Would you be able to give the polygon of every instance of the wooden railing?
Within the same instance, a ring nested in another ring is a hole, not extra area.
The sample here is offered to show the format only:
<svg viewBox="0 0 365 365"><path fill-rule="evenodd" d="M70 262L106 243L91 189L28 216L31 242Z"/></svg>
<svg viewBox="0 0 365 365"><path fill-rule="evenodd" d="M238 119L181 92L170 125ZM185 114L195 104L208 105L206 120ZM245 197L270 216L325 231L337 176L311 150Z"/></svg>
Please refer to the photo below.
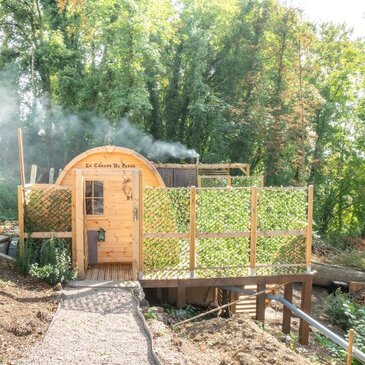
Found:
<svg viewBox="0 0 365 365"><path fill-rule="evenodd" d="M261 188L263 187L221 189L217 188L146 188L144 194L144 215L143 243L140 247L140 257L139 276L147 278L168 277L198 277L205 275L224 275L224 270L230 271L229 276L242 274L247 267L247 275L257 275L270 268L276 272L278 268L288 270L298 268L310 272L312 237L313 205L313 186L307 188ZM202 198L203 194L214 196L216 192L218 201L222 196L221 202L212 200L212 216L203 217L209 206ZM202 258L207 252L216 257L216 261L223 262L221 266ZM236 262L224 256L225 254L238 255L242 250L242 257L237 257ZM174 192L180 191L183 199L177 203L174 198ZM235 195L240 197L245 206L243 210L234 199ZM269 250L273 262L266 262L264 257ZM278 247L267 247L266 252L264 245L269 244L271 239ZM220 202L233 203L230 207L219 207ZM233 210L241 209L242 216L237 216ZM220 225L219 220L223 218L228 220ZM246 240L248 240L247 249L243 250ZM224 244L229 248L224 253ZM210 229L216 225L219 229ZM218 250L222 250L220 259ZM283 258L285 262L278 262ZM210 243L216 248L211 248ZM189 204L188 210L185 205ZM206 274L202 273L206 269Z"/></svg>

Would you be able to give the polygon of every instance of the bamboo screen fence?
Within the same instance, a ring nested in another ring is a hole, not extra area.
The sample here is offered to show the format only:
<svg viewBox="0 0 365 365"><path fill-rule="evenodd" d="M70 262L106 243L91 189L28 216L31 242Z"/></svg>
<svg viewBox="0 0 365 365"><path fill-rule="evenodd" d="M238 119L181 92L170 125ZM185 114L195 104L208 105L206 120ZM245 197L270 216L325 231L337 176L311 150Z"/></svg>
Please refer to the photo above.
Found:
<svg viewBox="0 0 365 365"><path fill-rule="evenodd" d="M239 176L217 175L205 175L207 176L201 175L203 176L198 176L198 186L201 187L253 187L251 186L262 187L263 185L263 176Z"/></svg>
<svg viewBox="0 0 365 365"><path fill-rule="evenodd" d="M299 273L309 269L310 264L312 227L312 210L313 188L265 188L261 187L241 188L146 188L144 192L144 211L143 264L140 269L144 279L200 277L219 277Z"/></svg>
<svg viewBox="0 0 365 365"><path fill-rule="evenodd" d="M23 203L22 205L24 208L20 213L24 215L24 232L28 233L34 238L44 238L51 237L52 235L64 237L71 237L72 225L72 215L71 204L72 196L71 189L66 187L62 187L50 184L33 184L23 188L19 186L19 198Z"/></svg>

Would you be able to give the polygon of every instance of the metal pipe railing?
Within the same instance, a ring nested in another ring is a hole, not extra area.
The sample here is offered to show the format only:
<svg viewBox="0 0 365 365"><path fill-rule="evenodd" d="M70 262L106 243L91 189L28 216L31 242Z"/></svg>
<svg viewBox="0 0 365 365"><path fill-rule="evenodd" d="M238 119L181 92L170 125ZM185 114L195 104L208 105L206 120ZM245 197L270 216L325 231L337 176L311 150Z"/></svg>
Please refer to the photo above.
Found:
<svg viewBox="0 0 365 365"><path fill-rule="evenodd" d="M267 298L272 300L281 302L284 305L300 318L304 320L322 333L322 334L336 343L347 351L349 345L347 341L343 338L339 336L317 321L306 313L301 310L294 305L283 297L278 295L266 294ZM240 293L245 294L254 294L255 291L243 289L235 287L228 286L224 286L223 289ZM354 347L353 350L353 357L355 357L359 360L365 363L365 353L361 352L361 351Z"/></svg>

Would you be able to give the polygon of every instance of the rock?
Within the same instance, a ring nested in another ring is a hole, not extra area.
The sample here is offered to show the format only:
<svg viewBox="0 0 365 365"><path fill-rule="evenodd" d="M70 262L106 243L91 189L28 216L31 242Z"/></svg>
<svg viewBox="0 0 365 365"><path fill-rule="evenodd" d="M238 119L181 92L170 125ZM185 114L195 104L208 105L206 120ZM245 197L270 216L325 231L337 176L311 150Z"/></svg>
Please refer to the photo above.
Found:
<svg viewBox="0 0 365 365"><path fill-rule="evenodd" d="M62 291L63 289L62 284L61 283L57 283L59 284L55 284L57 285L53 287L53 291Z"/></svg>

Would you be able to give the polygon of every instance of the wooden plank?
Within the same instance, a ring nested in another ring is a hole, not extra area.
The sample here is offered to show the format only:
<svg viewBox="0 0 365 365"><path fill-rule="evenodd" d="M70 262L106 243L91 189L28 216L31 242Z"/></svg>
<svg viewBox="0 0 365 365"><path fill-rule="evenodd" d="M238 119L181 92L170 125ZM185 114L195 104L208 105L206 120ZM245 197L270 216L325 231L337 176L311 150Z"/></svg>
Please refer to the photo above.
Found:
<svg viewBox="0 0 365 365"><path fill-rule="evenodd" d="M282 332L285 334L290 334L291 328L291 320L292 314L290 310L285 306L283 306L283 313ZM293 283L289 283L284 286L284 299L289 300L287 301L292 302L293 292Z"/></svg>
<svg viewBox="0 0 365 365"><path fill-rule="evenodd" d="M53 237L62 238L72 238L72 232L32 232L30 233L25 233L25 237L28 238L32 237L33 238L49 238Z"/></svg>
<svg viewBox="0 0 365 365"><path fill-rule="evenodd" d="M18 216L19 236L19 249L20 255L22 255L24 251L24 232L25 228L24 223L24 189L22 186L18 186L17 194L18 196Z"/></svg>
<svg viewBox="0 0 365 365"><path fill-rule="evenodd" d="M19 128L17 129L18 141L18 152L19 158L20 170L21 184L23 188L25 185L25 179L24 162L23 143L22 136L22 132L21 128Z"/></svg>
<svg viewBox="0 0 365 365"><path fill-rule="evenodd" d="M267 294L263 293L256 296L256 320L264 322L265 318L265 312L266 302L265 304L266 295ZM257 292L260 292L266 290L266 284L264 283L259 283L257 286Z"/></svg>
<svg viewBox="0 0 365 365"><path fill-rule="evenodd" d="M97 265L93 265L92 269L91 278L92 281L97 281L98 277Z"/></svg>
<svg viewBox="0 0 365 365"><path fill-rule="evenodd" d="M197 233L197 237L198 239L211 238L226 238L245 237L250 237L250 233L249 231L247 232L233 232L213 233L201 233L203 232Z"/></svg>
<svg viewBox="0 0 365 365"><path fill-rule="evenodd" d="M310 315L311 308L312 286L312 277L309 278L309 279L303 282L302 281L301 302L301 310L305 312L306 314ZM300 319L299 334L299 343L304 346L308 345L309 339L309 324L302 319Z"/></svg>
<svg viewBox="0 0 365 365"><path fill-rule="evenodd" d="M191 234L187 233L168 233L162 232L160 233L144 233L143 236L145 239L148 238L189 238Z"/></svg>
<svg viewBox="0 0 365 365"><path fill-rule="evenodd" d="M276 231L257 231L257 237L269 237L288 236L302 236L306 235L307 230L280 230Z"/></svg>
<svg viewBox="0 0 365 365"><path fill-rule="evenodd" d="M256 261L256 255L257 233L257 189L256 187L252 187L251 192L251 224L250 229L251 233L250 238L250 275L254 275L255 271Z"/></svg>
<svg viewBox="0 0 365 365"><path fill-rule="evenodd" d="M308 187L308 210L307 214L308 216L308 220L306 238L306 264L308 271L310 271L312 255L312 238L313 232L312 234L313 216L313 186L311 185L309 186Z"/></svg>
<svg viewBox="0 0 365 365"><path fill-rule="evenodd" d="M196 238L200 239L209 238L226 238L247 237L251 237L251 231L245 232L226 232L214 233L196 232ZM266 237L289 236L302 236L306 235L306 230L282 230L278 231L256 231L256 237ZM144 233L144 238L190 238L190 233L171 233L161 232L159 233Z"/></svg>
<svg viewBox="0 0 365 365"><path fill-rule="evenodd" d="M107 281L111 281L112 279L112 266L111 264L107 264L106 266L105 264L105 280Z"/></svg>
<svg viewBox="0 0 365 365"><path fill-rule="evenodd" d="M53 184L54 180L54 168L50 168L49 177L49 184Z"/></svg>
<svg viewBox="0 0 365 365"><path fill-rule="evenodd" d="M31 165L30 183L31 184L35 184L36 182L37 169L37 165Z"/></svg>
<svg viewBox="0 0 365 365"><path fill-rule="evenodd" d="M195 268L196 264L196 189L195 187L191 187L190 192L190 249L189 262L190 276L193 278L195 274L194 273Z"/></svg>
<svg viewBox="0 0 365 365"><path fill-rule="evenodd" d="M214 287L231 286L258 285L258 283L275 284L285 284L291 282L301 282L313 279L314 271L310 274L296 274L255 276L237 277L215 278L205 278L183 279L147 279L139 280L142 286L147 288L160 287L167 287L165 288L177 287L178 282L182 282L185 287L206 287L210 286Z"/></svg>

